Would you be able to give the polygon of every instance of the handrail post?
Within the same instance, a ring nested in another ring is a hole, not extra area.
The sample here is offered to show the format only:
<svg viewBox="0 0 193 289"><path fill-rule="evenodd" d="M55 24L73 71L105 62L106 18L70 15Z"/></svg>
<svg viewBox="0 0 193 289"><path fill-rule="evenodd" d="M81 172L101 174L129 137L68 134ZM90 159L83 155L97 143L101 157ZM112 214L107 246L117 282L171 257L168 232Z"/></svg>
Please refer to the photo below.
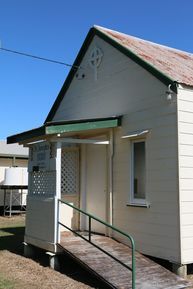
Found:
<svg viewBox="0 0 193 289"><path fill-rule="evenodd" d="M89 242L91 242L91 216L89 216Z"/></svg>
<svg viewBox="0 0 193 289"><path fill-rule="evenodd" d="M131 241L132 249L132 289L135 289L136 287L136 270L135 255L135 245L133 240Z"/></svg>

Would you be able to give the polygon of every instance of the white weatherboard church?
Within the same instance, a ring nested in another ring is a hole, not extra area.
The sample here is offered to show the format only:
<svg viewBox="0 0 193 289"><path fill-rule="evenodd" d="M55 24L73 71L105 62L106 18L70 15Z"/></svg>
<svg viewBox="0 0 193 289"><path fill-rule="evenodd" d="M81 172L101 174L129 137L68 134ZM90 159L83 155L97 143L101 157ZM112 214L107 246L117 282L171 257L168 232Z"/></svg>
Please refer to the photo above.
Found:
<svg viewBox="0 0 193 289"><path fill-rule="evenodd" d="M95 26L90 30L69 74L43 125L38 128L8 137L8 143L20 142L30 147L29 171L29 188L25 238L25 242L56 253L60 235L58 231L58 199L62 199L100 218L132 235L136 243L137 250L145 254L168 260L180 267L193 262L193 55L188 53L149 42L101 27ZM70 208L65 208L60 217L76 229L87 230L87 223L73 214ZM94 224L94 232L106 233L102 226Z"/></svg>

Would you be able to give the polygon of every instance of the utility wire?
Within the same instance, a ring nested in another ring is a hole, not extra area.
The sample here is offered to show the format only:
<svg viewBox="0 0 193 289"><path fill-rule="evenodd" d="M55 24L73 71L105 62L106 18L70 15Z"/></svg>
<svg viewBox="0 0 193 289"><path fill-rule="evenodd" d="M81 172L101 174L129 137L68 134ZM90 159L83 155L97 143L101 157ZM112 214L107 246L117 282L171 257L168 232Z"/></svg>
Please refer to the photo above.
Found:
<svg viewBox="0 0 193 289"><path fill-rule="evenodd" d="M24 56L29 57L36 59L45 61L53 63L58 64L69 67L71 67L75 69L79 69L81 67L79 66L73 65L63 62L55 60L42 57L37 56L30 54L26 53L13 50L5 48L0 47L0 51L1 50L12 53Z"/></svg>

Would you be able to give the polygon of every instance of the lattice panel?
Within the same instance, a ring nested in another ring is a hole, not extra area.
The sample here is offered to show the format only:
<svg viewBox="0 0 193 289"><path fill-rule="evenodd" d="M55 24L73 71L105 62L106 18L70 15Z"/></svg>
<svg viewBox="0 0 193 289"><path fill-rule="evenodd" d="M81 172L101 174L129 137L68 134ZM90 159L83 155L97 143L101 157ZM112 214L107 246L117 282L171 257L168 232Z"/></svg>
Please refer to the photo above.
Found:
<svg viewBox="0 0 193 289"><path fill-rule="evenodd" d="M56 192L56 172L54 171L39 171L37 172L32 172L30 175L30 188L29 193L32 195L41 195L39 196L46 195L44 196L50 195L54 195Z"/></svg>
<svg viewBox="0 0 193 289"><path fill-rule="evenodd" d="M62 150L61 167L61 193L69 195L78 193L79 183L79 153L78 149L67 149L69 150L64 149Z"/></svg>

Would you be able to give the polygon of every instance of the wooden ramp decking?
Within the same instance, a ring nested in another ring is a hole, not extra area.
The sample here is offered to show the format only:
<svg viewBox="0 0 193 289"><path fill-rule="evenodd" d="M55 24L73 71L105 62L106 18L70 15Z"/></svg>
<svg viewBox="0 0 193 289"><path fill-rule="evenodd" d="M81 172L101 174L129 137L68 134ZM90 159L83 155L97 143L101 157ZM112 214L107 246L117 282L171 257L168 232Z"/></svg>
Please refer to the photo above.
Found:
<svg viewBox="0 0 193 289"><path fill-rule="evenodd" d="M61 240L60 245L63 249L65 251L96 275L114 288L125 289L132 288L131 272L120 264L81 238L65 232L61 234ZM190 288L191 284L185 280L179 277L136 251L136 289L175 289ZM110 238L99 235L92 235L92 242L109 252L127 265L131 266L131 251L129 247Z"/></svg>

